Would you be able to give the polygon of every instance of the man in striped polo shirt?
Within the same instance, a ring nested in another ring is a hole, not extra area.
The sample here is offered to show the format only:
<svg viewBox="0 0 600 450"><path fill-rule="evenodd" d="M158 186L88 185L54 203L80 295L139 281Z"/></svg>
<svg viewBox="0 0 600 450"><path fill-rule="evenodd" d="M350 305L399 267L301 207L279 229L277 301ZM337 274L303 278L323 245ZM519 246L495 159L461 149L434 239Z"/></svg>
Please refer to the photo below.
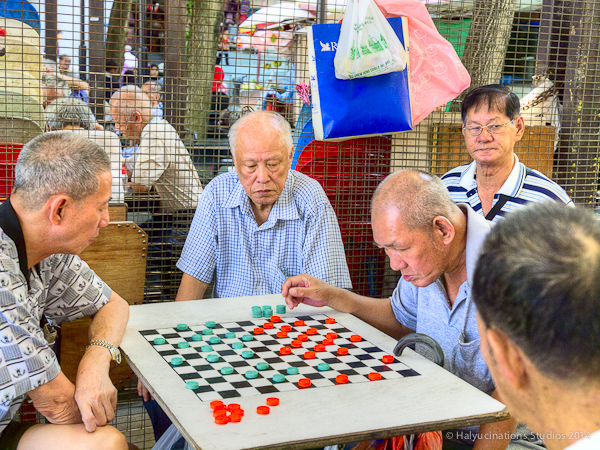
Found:
<svg viewBox="0 0 600 450"><path fill-rule="evenodd" d="M461 115L466 148L474 161L469 164L460 166L447 172L442 179L455 203L468 203L478 213L482 215L488 220L495 222L509 212L531 202L551 200L568 204L573 203L567 193L557 184L538 171L528 168L520 162L514 151L515 144L524 136L524 120L520 115L520 103L518 97L505 86L496 84L475 88L463 100Z"/></svg>

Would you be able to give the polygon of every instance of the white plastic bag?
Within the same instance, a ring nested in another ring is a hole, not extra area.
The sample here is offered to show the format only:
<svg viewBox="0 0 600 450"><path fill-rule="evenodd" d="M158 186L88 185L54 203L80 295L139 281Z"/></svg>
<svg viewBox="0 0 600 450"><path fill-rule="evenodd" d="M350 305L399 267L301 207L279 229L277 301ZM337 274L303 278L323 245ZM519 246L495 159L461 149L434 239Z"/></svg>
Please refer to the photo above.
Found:
<svg viewBox="0 0 600 450"><path fill-rule="evenodd" d="M408 58L406 51L392 28L375 3L371 0L349 0L348 5L341 28L339 41L334 61L336 79L349 79L375 76L391 72L405 70Z"/></svg>
<svg viewBox="0 0 600 450"><path fill-rule="evenodd" d="M151 450L192 450L191 446L183 440L181 433L177 429L173 423L164 433L156 443ZM175 444L178 444L175 448Z"/></svg>

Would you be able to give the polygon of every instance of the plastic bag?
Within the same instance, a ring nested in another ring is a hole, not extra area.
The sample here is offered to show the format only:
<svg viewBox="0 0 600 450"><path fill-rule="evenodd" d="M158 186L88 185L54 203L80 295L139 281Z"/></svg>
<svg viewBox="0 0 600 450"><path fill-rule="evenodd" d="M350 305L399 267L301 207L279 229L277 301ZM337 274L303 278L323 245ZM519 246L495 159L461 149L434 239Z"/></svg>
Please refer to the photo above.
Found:
<svg viewBox="0 0 600 450"><path fill-rule="evenodd" d="M164 433L152 448L152 450L193 450L191 446L186 442L181 434L177 429L173 423Z"/></svg>
<svg viewBox="0 0 600 450"><path fill-rule="evenodd" d="M375 76L391 72L401 71L406 68L408 57L406 51L395 33L375 3L371 0L350 0L342 24L336 54L334 59L335 75L337 79L350 79Z"/></svg>

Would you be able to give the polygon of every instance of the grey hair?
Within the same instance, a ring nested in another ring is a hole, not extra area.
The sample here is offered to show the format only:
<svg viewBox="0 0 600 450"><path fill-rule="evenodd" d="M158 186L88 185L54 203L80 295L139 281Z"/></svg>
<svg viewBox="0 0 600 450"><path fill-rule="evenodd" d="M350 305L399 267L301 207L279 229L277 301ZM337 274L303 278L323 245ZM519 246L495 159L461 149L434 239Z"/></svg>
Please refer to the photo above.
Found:
<svg viewBox="0 0 600 450"><path fill-rule="evenodd" d="M53 60L48 58L44 58L43 61L43 66L47 67L51 72L56 72L58 67L57 62Z"/></svg>
<svg viewBox="0 0 600 450"><path fill-rule="evenodd" d="M25 145L19 155L15 168L15 182L13 194L21 199L25 208L32 210L39 210L51 196L64 193L76 201L80 201L97 192L100 185L99 176L104 173L110 173L111 166L108 154L97 144L88 139L71 132L51 132L38 136Z"/></svg>
<svg viewBox="0 0 600 450"><path fill-rule="evenodd" d="M62 130L68 125L81 127L87 130L92 130L95 128L96 120L91 110L87 104L80 99L72 98L61 98L52 102L47 106L45 111L46 119L46 126L48 130Z"/></svg>
<svg viewBox="0 0 600 450"><path fill-rule="evenodd" d="M235 157L240 129L244 127L248 122L248 126L255 128L260 125L269 125L279 131L280 141L281 146L288 149L291 156L293 149L293 137L291 127L288 121L278 113L271 111L256 111L245 115L238 119L231 127L228 134L229 142L232 155Z"/></svg>
<svg viewBox="0 0 600 450"><path fill-rule="evenodd" d="M447 189L439 177L429 173L414 169L405 169L387 176L379 185L372 198L371 206L372 212L384 210L391 207L401 212L405 224L409 229L432 230L433 219L438 216L443 216L450 220L461 211L451 197Z"/></svg>
<svg viewBox="0 0 600 450"><path fill-rule="evenodd" d="M55 89L58 97L69 97L69 87L66 81L54 74L43 74L42 76L41 83L42 87L49 89Z"/></svg>
<svg viewBox="0 0 600 450"><path fill-rule="evenodd" d="M140 87L133 85L126 85L114 92L110 101L111 109L118 110L120 114L130 118L137 110L142 116L144 123L148 123L152 118L152 105L150 100Z"/></svg>

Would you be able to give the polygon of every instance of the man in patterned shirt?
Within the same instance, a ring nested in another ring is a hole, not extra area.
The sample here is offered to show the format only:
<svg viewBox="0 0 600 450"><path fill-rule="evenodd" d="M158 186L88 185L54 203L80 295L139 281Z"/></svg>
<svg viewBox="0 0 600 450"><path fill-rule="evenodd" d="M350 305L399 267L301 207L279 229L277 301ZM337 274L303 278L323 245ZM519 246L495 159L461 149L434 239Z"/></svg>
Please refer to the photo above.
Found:
<svg viewBox="0 0 600 450"><path fill-rule="evenodd" d="M496 222L506 214L530 202L555 201L572 205L572 200L560 186L538 171L530 169L520 162L514 151L515 144L523 137L525 129L524 119L520 115L520 103L518 97L504 85L488 85L475 88L463 99L461 115L466 148L474 161L469 164L458 167L447 172L442 179L455 203L468 203L478 214L483 215L488 221Z"/></svg>
<svg viewBox="0 0 600 450"><path fill-rule="evenodd" d="M288 122L279 113L260 111L245 115L233 125L229 134L230 145L236 170L217 177L208 184L200 198L194 219L177 267L184 272L176 300L183 301L203 298L206 289L214 276L213 297L217 298L280 293L282 285L288 277L306 272L341 288L348 289L352 287L336 215L320 184L305 175L290 169L293 146L292 133ZM157 439L165 431L170 422L154 402L145 405L154 424ZM147 402L151 397L140 382L137 389Z"/></svg>
<svg viewBox="0 0 600 450"><path fill-rule="evenodd" d="M92 243L101 228L108 224L108 204L111 194L110 159L97 144L71 133L61 132L41 135L26 145L19 156L15 171L15 185L13 193L0 207L0 402L0 440L2 449L112 449L127 449L128 445L123 435L113 427L105 424L113 419L117 400L117 392L108 375L111 360L120 361L118 349L129 315L127 303L107 286L77 255ZM62 372L51 346L46 339L40 322L44 316L52 326L84 316L94 316L89 331L90 343L79 365L76 384L72 384ZM22 424L11 420L28 394L35 407L52 424Z"/></svg>

